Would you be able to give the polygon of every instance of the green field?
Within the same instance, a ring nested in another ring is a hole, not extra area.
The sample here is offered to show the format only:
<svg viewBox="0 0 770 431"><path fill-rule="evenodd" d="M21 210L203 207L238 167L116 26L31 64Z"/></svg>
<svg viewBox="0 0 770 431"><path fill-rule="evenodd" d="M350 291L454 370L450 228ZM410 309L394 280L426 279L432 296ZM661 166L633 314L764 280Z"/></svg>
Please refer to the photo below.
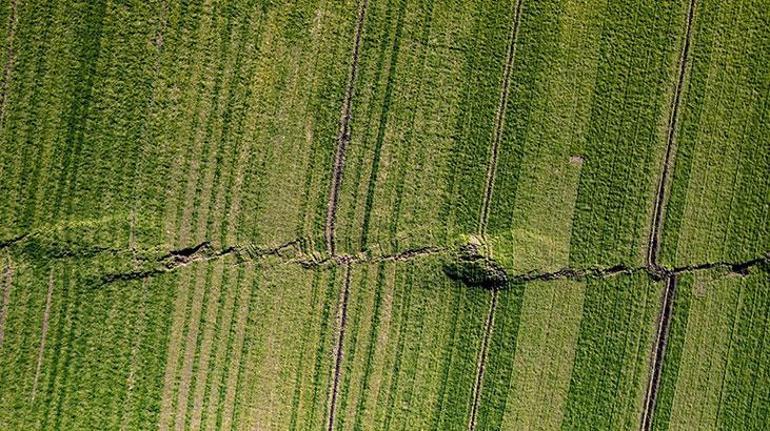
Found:
<svg viewBox="0 0 770 431"><path fill-rule="evenodd" d="M0 430L584 430L765 429L770 423L770 351L767 346L770 279L770 6L766 0L686 0L605 2L597 0L305 0L293 1L239 0L0 0Z"/></svg>
<svg viewBox="0 0 770 431"><path fill-rule="evenodd" d="M770 397L770 349L767 342L770 283L766 266L764 271L745 279L713 276L687 276L679 284L679 296L668 347L670 356L664 371L660 402L655 416L654 429L661 430L706 429L762 429L770 419L768 404Z"/></svg>

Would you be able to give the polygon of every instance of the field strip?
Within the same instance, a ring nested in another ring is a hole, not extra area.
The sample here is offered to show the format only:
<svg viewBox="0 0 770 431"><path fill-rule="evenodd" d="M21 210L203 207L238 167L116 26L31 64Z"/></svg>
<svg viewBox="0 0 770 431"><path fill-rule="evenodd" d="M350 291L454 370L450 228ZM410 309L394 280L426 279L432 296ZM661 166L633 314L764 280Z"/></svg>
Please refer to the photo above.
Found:
<svg viewBox="0 0 770 431"><path fill-rule="evenodd" d="M244 347L246 339L246 332L247 322L251 309L251 300L254 284L255 268L246 271L243 277L243 281L237 291L238 296L238 304L237 317L234 321L233 337L235 338L232 347L228 350L234 353L230 356L229 366L227 369L227 374L221 410L218 414L217 422L220 426L220 429L227 430L231 429L235 410L238 384L240 377L241 358L244 352Z"/></svg>
<svg viewBox="0 0 770 431"><path fill-rule="evenodd" d="M681 101L681 95L684 84L691 41L692 26L696 4L696 0L690 0L687 18L684 43L679 60L679 71L674 96L671 103L667 129L666 152L661 170L661 174L654 203L653 216L648 243L647 260L648 266L658 266L658 256L660 244L660 232L662 223L664 202L674 144L677 123Z"/></svg>
<svg viewBox="0 0 770 431"><path fill-rule="evenodd" d="M139 361L138 352L142 338L145 334L147 315L146 305L147 287L147 279L142 281L138 309L138 321L134 322L132 346L130 355L129 372L126 379L126 394L124 400L123 409L121 409L121 423L120 430L123 431L127 430L129 421L126 413L130 413L129 408L131 408L132 399L134 395L134 391L136 384L136 375Z"/></svg>
<svg viewBox="0 0 770 431"><path fill-rule="evenodd" d="M352 112L352 101L354 93L354 85L356 80L359 57L363 28L368 0L362 0L359 7L353 47L352 58L348 81L341 111L340 126L335 157L331 179L331 184L327 207L326 228L326 238L327 252L333 257L336 253L335 232L336 214L344 166L345 152L350 139L350 123Z"/></svg>
<svg viewBox="0 0 770 431"><path fill-rule="evenodd" d="M197 372L194 378L194 387L191 394L191 398L186 403L191 410L189 428L194 429L200 429L204 405L204 399L209 370L209 364L213 358L212 352L220 311L219 307L224 275L223 265L216 265L207 289L206 308L200 316L201 322L205 322L204 327L199 330L198 336L197 367Z"/></svg>
<svg viewBox="0 0 770 431"><path fill-rule="evenodd" d="M344 340L347 318L347 309L350 291L351 265L346 263L343 286L341 293L339 313L339 331L335 348L334 356L335 360L332 383L330 393L330 398L328 418L329 418L328 427L328 431L334 430L334 424L339 382L341 371L341 365L343 354Z"/></svg>
<svg viewBox="0 0 770 431"><path fill-rule="evenodd" d="M0 349L2 349L4 337L4 326L8 311L8 306L10 299L10 295L12 287L13 269L10 258L9 258L4 271L2 285L2 291L0 307Z"/></svg>
<svg viewBox="0 0 770 431"><path fill-rule="evenodd" d="M166 362L164 374L164 382L161 394L160 409L158 422L160 431L167 431L170 427L170 422L172 418L173 402L173 396L175 391L176 381L176 372L179 362L179 353L182 346L182 336L181 332L185 322L186 312L188 306L189 288L188 290L191 274L186 271L177 282L177 287L175 295L174 308L169 342L166 354Z"/></svg>
<svg viewBox="0 0 770 431"><path fill-rule="evenodd" d="M34 401L36 396L37 388L45 349L49 317L54 285L54 272L52 267L50 273L46 301L41 327L41 339L38 351L37 361L35 374L31 396L31 400Z"/></svg>
<svg viewBox="0 0 770 431"><path fill-rule="evenodd" d="M215 326L218 329L214 343L216 349L209 373L211 374L206 385L207 394L206 409L202 414L204 425L198 429L216 430L217 415L223 403L223 382L228 365L227 356L231 349L233 342L235 312L237 311L237 298L242 279L242 271L238 268L232 266L227 268L226 280L234 280L230 282L221 283L226 287L226 295L222 305L222 310Z"/></svg>
<svg viewBox="0 0 770 431"><path fill-rule="evenodd" d="M209 286L212 268L210 267L202 266L195 269L193 293L186 314L187 319L186 332L186 337L183 337L184 351L177 381L178 385L176 408L176 413L174 424L176 430L181 431L187 427L189 397L191 390L191 385L201 332L200 326L202 322L201 315L205 302L209 300Z"/></svg>
<svg viewBox="0 0 770 431"><path fill-rule="evenodd" d="M667 341L669 330L674 298L676 290L676 276L672 275L667 278L656 336L654 348L651 355L651 374L645 394L644 406L641 418L641 430L646 431L651 429L652 417L654 413L657 391L659 386L662 367Z"/></svg>
<svg viewBox="0 0 770 431"><path fill-rule="evenodd" d="M504 69L499 103L496 114L490 155L487 170L486 183L479 223L479 232L484 236L486 232L489 216L490 207L499 150L499 146L504 125L504 120L510 87L510 79L515 59L516 49L516 45L521 16L523 0L517 0L515 4L515 13L510 34L506 63Z"/></svg>
<svg viewBox="0 0 770 431"><path fill-rule="evenodd" d="M483 340L479 355L476 377L472 391L472 403L468 428L469 431L476 430L478 410L480 402L485 367L485 363L487 358L489 343L494 327L494 317L497 305L499 293L499 289L494 289L492 293L489 311L485 324Z"/></svg>
<svg viewBox="0 0 770 431"><path fill-rule="evenodd" d="M15 55L14 48L14 41L16 26L18 21L17 10L17 4L16 0L10 0L10 11L8 23L7 36L6 59L3 69L2 78L2 84L0 87L0 131L3 127L7 100L7 95L10 77L12 72Z"/></svg>

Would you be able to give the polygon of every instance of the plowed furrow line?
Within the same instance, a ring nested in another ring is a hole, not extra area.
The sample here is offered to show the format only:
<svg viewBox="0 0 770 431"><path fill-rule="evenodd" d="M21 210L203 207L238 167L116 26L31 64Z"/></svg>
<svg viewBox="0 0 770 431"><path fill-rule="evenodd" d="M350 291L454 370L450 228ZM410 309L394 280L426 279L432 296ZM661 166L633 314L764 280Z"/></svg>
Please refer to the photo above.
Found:
<svg viewBox="0 0 770 431"><path fill-rule="evenodd" d="M515 13L512 25L509 39L507 57L504 69L499 102L496 114L490 154L486 178L486 184L479 223L479 230L482 235L485 235L489 218L489 214L499 151L499 146L502 136L509 92L510 88L510 80L515 60L516 49L516 45L522 9L522 4L523 0L517 0L515 6Z"/></svg>
<svg viewBox="0 0 770 431"><path fill-rule="evenodd" d="M683 89L685 81L691 41L692 27L696 5L696 0L690 0L688 8L684 40L679 60L679 66L677 80L673 98L671 104L667 130L666 150L653 209L653 218L650 229L647 257L647 270L654 272L661 272L661 267L658 261L660 245L660 234L666 197L666 192L674 145ZM668 273L666 280L666 285L664 289L661 310L656 338L651 357L648 383L640 423L640 430L645 431L650 430L652 422L665 352L676 287L676 273Z"/></svg>
<svg viewBox="0 0 770 431"><path fill-rule="evenodd" d="M472 403L468 428L470 430L475 430L477 421L478 410L480 402L484 375L486 358L488 353L489 345L494 326L494 315L496 310L499 292L496 288L492 293L491 301L488 315L485 323L484 334L480 351L478 365L472 395Z"/></svg>
<svg viewBox="0 0 770 431"><path fill-rule="evenodd" d="M363 0L359 7L349 77L341 111L340 125L332 174L330 190L327 206L326 229L325 235L328 254L332 256L336 255L335 231L336 215L344 165L346 148L350 141L350 123L352 112L352 102L354 94L354 88L357 72L363 28L368 0Z"/></svg>
<svg viewBox="0 0 770 431"><path fill-rule="evenodd" d="M343 287L341 293L339 313L339 330L334 354L335 360L330 397L328 420L328 431L332 431L334 428L336 408L336 403L338 395L338 389L341 372L344 344L344 339L347 320L347 309L349 297L351 272L351 268L348 263L345 267L345 271Z"/></svg>
<svg viewBox="0 0 770 431"><path fill-rule="evenodd" d="M653 216L648 243L647 262L648 266L658 266L658 256L660 244L660 232L662 224L665 197L674 145L677 124L681 102L681 97L685 79L691 41L691 32L696 4L696 0L691 0L688 11L684 43L679 60L679 70L673 99L672 99L667 127L667 134L666 149L653 209Z"/></svg>
<svg viewBox="0 0 770 431"><path fill-rule="evenodd" d="M670 324L674 298L676 289L676 276L670 276L667 280L666 287L664 291L661 313L656 334L655 346L651 356L651 373L646 390L641 422L641 429L646 431L651 429L651 424L655 406L657 391L659 386L660 378Z"/></svg>

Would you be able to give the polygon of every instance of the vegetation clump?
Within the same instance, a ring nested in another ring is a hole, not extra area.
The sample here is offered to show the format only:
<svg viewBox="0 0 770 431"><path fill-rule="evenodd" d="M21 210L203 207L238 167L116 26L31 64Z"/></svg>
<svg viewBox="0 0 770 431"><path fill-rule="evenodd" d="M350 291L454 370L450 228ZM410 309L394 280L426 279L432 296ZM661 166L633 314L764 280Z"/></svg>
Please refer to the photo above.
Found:
<svg viewBox="0 0 770 431"><path fill-rule="evenodd" d="M491 258L482 254L479 250L479 246L475 244L465 244L454 254L444 266L444 271L450 278L461 281L465 284L472 287L479 287L493 290L505 286L508 280L507 273L501 265Z"/></svg>

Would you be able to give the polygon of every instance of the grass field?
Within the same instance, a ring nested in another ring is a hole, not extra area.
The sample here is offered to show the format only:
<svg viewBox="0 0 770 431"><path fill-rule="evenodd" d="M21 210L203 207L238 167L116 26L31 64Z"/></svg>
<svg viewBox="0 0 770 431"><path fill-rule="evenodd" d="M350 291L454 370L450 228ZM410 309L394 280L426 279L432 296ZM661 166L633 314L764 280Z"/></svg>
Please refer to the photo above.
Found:
<svg viewBox="0 0 770 431"><path fill-rule="evenodd" d="M684 110L678 133L678 143L674 166L674 177L664 230L664 257L667 263L679 266L702 262L728 261L737 262L754 258L766 253L770 239L769 207L770 195L770 136L767 132L770 86L770 67L767 60L770 43L770 29L767 25L770 13L766 7L756 7L757 3L741 1L729 4L706 2L699 6L693 37L692 62L682 104Z"/></svg>
<svg viewBox="0 0 770 431"><path fill-rule="evenodd" d="M660 284L651 283L644 275L582 282L537 282L501 293L488 361L489 371L483 384L481 409L477 429L627 429L636 427L647 375L649 351L653 336L655 318L659 310Z"/></svg>
<svg viewBox="0 0 770 431"><path fill-rule="evenodd" d="M766 339L770 291L770 9L764 0L691 0L608 2L593 0L303 0L292 2L246 0L54 1L0 0L0 430L496 430L763 429L770 419L770 359Z"/></svg>
<svg viewBox="0 0 770 431"><path fill-rule="evenodd" d="M669 347L660 401L653 424L656 430L697 429L761 429L767 424L770 414L768 409L770 372L768 368L768 305L770 290L768 274L766 269L745 279L709 275L687 276L680 282Z"/></svg>

